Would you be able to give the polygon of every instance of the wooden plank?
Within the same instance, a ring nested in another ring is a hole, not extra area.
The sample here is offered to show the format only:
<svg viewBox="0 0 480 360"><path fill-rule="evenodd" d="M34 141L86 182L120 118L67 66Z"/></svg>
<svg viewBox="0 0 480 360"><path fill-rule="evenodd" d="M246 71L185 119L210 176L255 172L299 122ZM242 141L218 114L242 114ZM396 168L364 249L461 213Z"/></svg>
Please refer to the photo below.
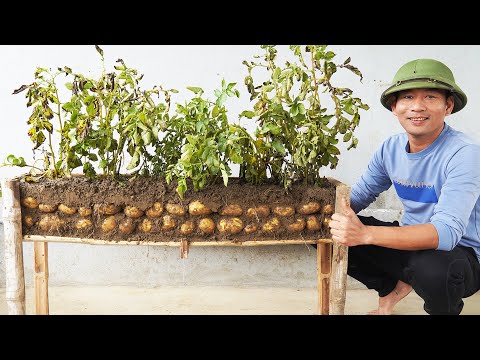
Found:
<svg viewBox="0 0 480 360"><path fill-rule="evenodd" d="M77 243L97 245L140 245L157 246L180 247L182 242L178 241L121 241L105 240L86 238L63 237L55 236L29 235L25 235L22 239L26 242L48 242L71 243ZM189 246L251 246L274 245L302 245L324 243L331 243L332 239L318 239L306 240L297 239L293 240L271 240L257 241L255 240L242 242L226 241L188 241Z"/></svg>
<svg viewBox="0 0 480 360"><path fill-rule="evenodd" d="M48 242L34 242L34 281L35 303L35 313L38 315L49 315L48 287Z"/></svg>
<svg viewBox="0 0 480 360"><path fill-rule="evenodd" d="M18 179L2 179L4 234L6 287L6 298L8 314L13 315L25 315L25 288L23 258L22 227L20 200L20 192Z"/></svg>
<svg viewBox="0 0 480 360"><path fill-rule="evenodd" d="M332 264L332 272L330 286L330 314L335 315L343 315L344 313L346 295L347 277L348 253L348 247L333 241ZM349 207L350 205L350 194L351 188L341 183L336 187L336 195L335 212L340 213L344 213L344 205L342 199L345 198Z"/></svg>

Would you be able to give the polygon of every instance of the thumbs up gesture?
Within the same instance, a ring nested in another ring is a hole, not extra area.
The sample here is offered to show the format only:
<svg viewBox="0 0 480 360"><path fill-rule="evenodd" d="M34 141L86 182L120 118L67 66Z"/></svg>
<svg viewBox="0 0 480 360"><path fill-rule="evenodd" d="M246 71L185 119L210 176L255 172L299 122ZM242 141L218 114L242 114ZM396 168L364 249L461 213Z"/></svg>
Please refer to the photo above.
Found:
<svg viewBox="0 0 480 360"><path fill-rule="evenodd" d="M354 246L368 243L369 237L368 227L360 221L355 213L351 208L345 198L342 198L342 206L341 213L334 213L330 222L329 225L332 236L332 240L347 246Z"/></svg>

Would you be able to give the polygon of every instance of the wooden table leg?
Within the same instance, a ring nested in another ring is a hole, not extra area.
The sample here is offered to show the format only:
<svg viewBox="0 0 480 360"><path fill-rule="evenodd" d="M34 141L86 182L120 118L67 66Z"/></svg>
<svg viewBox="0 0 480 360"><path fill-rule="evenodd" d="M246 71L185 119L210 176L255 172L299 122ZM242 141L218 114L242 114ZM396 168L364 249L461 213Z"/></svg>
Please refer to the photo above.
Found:
<svg viewBox="0 0 480 360"><path fill-rule="evenodd" d="M335 243L333 244L332 265L332 271L330 287L330 315L343 315L344 313L346 296L347 276L348 247Z"/></svg>
<svg viewBox="0 0 480 360"><path fill-rule="evenodd" d="M34 242L34 280L35 302L35 313L38 315L49 315L48 287L48 242Z"/></svg>
<svg viewBox="0 0 480 360"><path fill-rule="evenodd" d="M2 181L3 210L4 228L5 267L6 281L6 302L9 315L25 315L25 288L23 258L23 247L22 224L20 202L20 193L18 180L7 179Z"/></svg>
<svg viewBox="0 0 480 360"><path fill-rule="evenodd" d="M332 273L330 287L330 314L335 315L343 315L344 313L346 296L347 278L348 252L348 247L347 247L336 242L333 243L332 264ZM343 185L339 185L336 189L336 197L335 212L339 213L343 213L345 209L343 199L347 199L347 206L350 206L350 187Z"/></svg>
<svg viewBox="0 0 480 360"><path fill-rule="evenodd" d="M318 298L318 313L321 315L329 315L330 294L331 260L331 255L332 247L331 243L317 243L317 276Z"/></svg>

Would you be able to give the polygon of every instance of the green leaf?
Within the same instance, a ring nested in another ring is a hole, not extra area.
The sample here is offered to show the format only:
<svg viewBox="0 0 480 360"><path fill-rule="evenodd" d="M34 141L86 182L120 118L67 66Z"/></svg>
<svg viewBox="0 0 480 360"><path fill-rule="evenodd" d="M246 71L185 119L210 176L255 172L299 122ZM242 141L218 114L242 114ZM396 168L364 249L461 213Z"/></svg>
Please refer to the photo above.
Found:
<svg viewBox="0 0 480 360"><path fill-rule="evenodd" d="M353 149L351 148L356 148L356 147L358 144L358 140L357 138L353 138L351 143L347 149L348 150Z"/></svg>
<svg viewBox="0 0 480 360"><path fill-rule="evenodd" d="M199 121L198 121L195 126L196 130L197 133L201 133L204 127L204 126L203 122Z"/></svg>
<svg viewBox="0 0 480 360"><path fill-rule="evenodd" d="M256 114L252 111L244 111L240 114L240 118L243 117L247 117L245 118L252 119L255 115Z"/></svg>
<svg viewBox="0 0 480 360"><path fill-rule="evenodd" d="M244 162L243 157L236 152L237 151L232 151L230 155L231 156L229 156L233 163L240 164L242 164Z"/></svg>
<svg viewBox="0 0 480 360"><path fill-rule="evenodd" d="M187 86L187 89L195 93L195 94L199 94L200 97L204 92L203 89L199 87L195 87Z"/></svg>
<svg viewBox="0 0 480 360"><path fill-rule="evenodd" d="M328 125L330 121L334 116L333 115L329 115L327 116L323 116L321 117L322 121L323 124Z"/></svg>
<svg viewBox="0 0 480 360"><path fill-rule="evenodd" d="M12 165L20 167L22 167L26 166L26 165L25 161L23 157L18 157L20 158L14 158L12 162Z"/></svg>
<svg viewBox="0 0 480 360"><path fill-rule="evenodd" d="M216 103L218 106L222 106L226 101L228 99L228 95L226 93L222 93L220 97L217 99Z"/></svg>
<svg viewBox="0 0 480 360"><path fill-rule="evenodd" d="M76 156L72 156L74 157L69 158L68 163L68 168L70 169L74 169L83 165L83 164L80 158Z"/></svg>
<svg viewBox="0 0 480 360"><path fill-rule="evenodd" d="M185 146L182 150L181 159L180 157L181 162L185 163L189 163L191 159L192 155L192 151L190 147Z"/></svg>
<svg viewBox="0 0 480 360"><path fill-rule="evenodd" d="M263 133L267 133L268 132L274 135L276 135L280 134L282 130L281 129L280 127L276 125L271 123L266 123L263 129Z"/></svg>
<svg viewBox="0 0 480 360"><path fill-rule="evenodd" d="M152 135L153 133L154 139L156 139L157 141L159 132L159 127L155 125L156 126L153 126L151 130L152 130Z"/></svg>
<svg viewBox="0 0 480 360"><path fill-rule="evenodd" d="M86 109L89 116L94 116L96 114L95 105L92 101L87 107Z"/></svg>
<svg viewBox="0 0 480 360"><path fill-rule="evenodd" d="M229 178L229 174L227 172L223 167L221 167L221 171L224 184L225 187L227 187Z"/></svg>
<svg viewBox="0 0 480 360"><path fill-rule="evenodd" d="M96 172L92 164L88 162L83 164L83 172L87 177L91 178L95 176L96 174Z"/></svg>
<svg viewBox="0 0 480 360"><path fill-rule="evenodd" d="M143 131L141 136L144 143L144 145L149 145L151 142L151 132L149 131Z"/></svg>
<svg viewBox="0 0 480 360"><path fill-rule="evenodd" d="M131 170L138 166L140 158L140 153L137 148L134 153L132 158L127 167L127 170Z"/></svg>
<svg viewBox="0 0 480 360"><path fill-rule="evenodd" d="M290 110L290 113L293 115L291 116L295 116L299 113L299 109L297 104L293 104Z"/></svg>
<svg viewBox="0 0 480 360"><path fill-rule="evenodd" d="M108 161L104 159L102 159L99 163L98 167L101 169L103 169L107 167L108 165Z"/></svg>
<svg viewBox="0 0 480 360"><path fill-rule="evenodd" d="M215 105L212 110L212 117L216 118L220 112L220 111L217 105Z"/></svg>
<svg viewBox="0 0 480 360"><path fill-rule="evenodd" d="M336 155L340 155L340 152L338 148L332 145L328 145L330 146L327 146L327 150L329 153L330 154Z"/></svg>
<svg viewBox="0 0 480 360"><path fill-rule="evenodd" d="M277 67L273 73L273 79L274 81L278 81L278 77L279 78L281 74L281 70L282 71L280 67Z"/></svg>
<svg viewBox="0 0 480 360"><path fill-rule="evenodd" d="M331 51L327 51L325 54L325 57L324 57L326 61L329 61L333 59L336 55L335 53Z"/></svg>
<svg viewBox="0 0 480 360"><path fill-rule="evenodd" d="M275 140L273 141L272 142L272 147L277 151L283 155L287 154L286 153L286 150L283 143L280 142L276 140Z"/></svg>
<svg viewBox="0 0 480 360"><path fill-rule="evenodd" d="M265 85L267 86L263 86L262 89L263 91L267 93L271 91L275 88L274 85Z"/></svg>
<svg viewBox="0 0 480 360"><path fill-rule="evenodd" d="M301 102L298 106L298 109L299 113L303 115L306 114L306 110L303 104Z"/></svg>
<svg viewBox="0 0 480 360"><path fill-rule="evenodd" d="M103 59L104 55L103 50L97 45L95 45L95 47L97 51L101 56Z"/></svg>
<svg viewBox="0 0 480 360"><path fill-rule="evenodd" d="M185 135L187 139L187 140L191 145L195 146L197 142L197 137L190 134L186 134L188 135Z"/></svg>
<svg viewBox="0 0 480 360"><path fill-rule="evenodd" d="M184 178L179 178L178 181L176 190L179 195L179 196L182 200L184 197L184 193L186 192L187 188L186 179Z"/></svg>
<svg viewBox="0 0 480 360"><path fill-rule="evenodd" d="M149 129L148 127L141 122L137 122L137 124L138 128L139 128L144 131L148 131Z"/></svg>
<svg viewBox="0 0 480 360"><path fill-rule="evenodd" d="M73 112L75 109L75 105L70 102L63 104L62 108L66 111L69 112Z"/></svg>

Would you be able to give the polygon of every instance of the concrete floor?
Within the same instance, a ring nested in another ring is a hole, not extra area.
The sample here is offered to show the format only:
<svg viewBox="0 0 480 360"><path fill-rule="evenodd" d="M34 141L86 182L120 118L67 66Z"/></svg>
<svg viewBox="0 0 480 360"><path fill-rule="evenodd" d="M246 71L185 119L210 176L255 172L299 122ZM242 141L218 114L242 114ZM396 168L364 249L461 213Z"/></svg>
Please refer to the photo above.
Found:
<svg viewBox="0 0 480 360"><path fill-rule="evenodd" d="M316 313L317 301L316 289L268 288L208 287L194 287L190 286L178 287L142 288L123 286L101 287L73 287L75 286L49 287L49 297L50 315L72 315L76 314L93 315L102 315L195 314L203 315L224 314L242 315L247 314L286 315L310 315ZM377 304L377 297L375 292L371 290L362 289L358 290L348 290L345 311L345 315L362 315L375 308ZM394 314L399 315L427 315L423 310L423 301L413 292L397 305ZM473 296L465 299L465 305L462 315L480 314L480 291ZM26 314L34 314L34 295L33 288L27 288L26 293ZM0 314L7 314L7 308L5 300L5 290L3 287L0 291Z"/></svg>

